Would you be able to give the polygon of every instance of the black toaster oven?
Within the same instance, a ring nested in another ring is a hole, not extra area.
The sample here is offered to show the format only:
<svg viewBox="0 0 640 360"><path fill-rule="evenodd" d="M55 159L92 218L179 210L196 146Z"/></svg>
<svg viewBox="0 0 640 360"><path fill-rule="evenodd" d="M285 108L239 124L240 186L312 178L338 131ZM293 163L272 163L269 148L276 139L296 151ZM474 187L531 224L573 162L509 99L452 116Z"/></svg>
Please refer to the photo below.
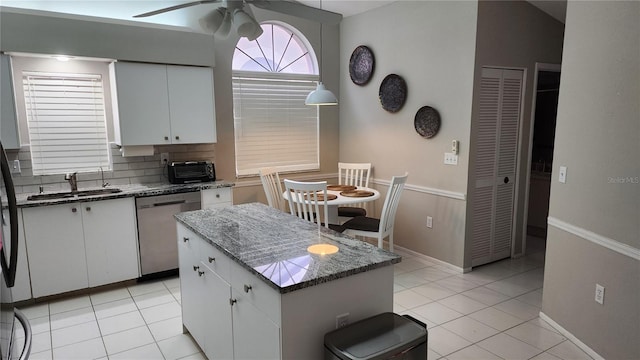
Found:
<svg viewBox="0 0 640 360"><path fill-rule="evenodd" d="M170 183L175 184L202 182L216 181L215 168L213 163L205 161L188 161L186 162L173 162L168 165L168 178Z"/></svg>

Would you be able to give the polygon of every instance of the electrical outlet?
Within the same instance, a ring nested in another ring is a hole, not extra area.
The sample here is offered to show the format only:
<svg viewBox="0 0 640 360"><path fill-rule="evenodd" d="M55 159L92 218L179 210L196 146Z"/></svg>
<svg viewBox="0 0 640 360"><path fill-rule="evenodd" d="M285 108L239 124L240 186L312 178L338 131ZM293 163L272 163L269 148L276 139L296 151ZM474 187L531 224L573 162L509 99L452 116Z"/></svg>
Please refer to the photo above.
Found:
<svg viewBox="0 0 640 360"><path fill-rule="evenodd" d="M431 216L427 216L427 220L426 225L428 228L432 228L433 226L433 218Z"/></svg>
<svg viewBox="0 0 640 360"><path fill-rule="evenodd" d="M605 289L602 285L598 284L596 284L595 297L595 301L598 303L603 305L604 301Z"/></svg>
<svg viewBox="0 0 640 360"><path fill-rule="evenodd" d="M20 161L17 159L13 161L10 171L10 173L14 173L17 174L21 173L21 168Z"/></svg>
<svg viewBox="0 0 640 360"><path fill-rule="evenodd" d="M566 183L567 171L567 167L565 166L560 166L559 169L559 182L562 183Z"/></svg>
<svg viewBox="0 0 640 360"><path fill-rule="evenodd" d="M458 155L456 155L452 153L445 153L444 156L444 164L451 165L457 165L458 163Z"/></svg>
<svg viewBox="0 0 640 360"><path fill-rule="evenodd" d="M341 328L347 325L349 321L349 313L346 313L336 316L336 329Z"/></svg>
<svg viewBox="0 0 640 360"><path fill-rule="evenodd" d="M169 154L167 153L162 153L161 152L160 157L161 166L167 165L169 161Z"/></svg>

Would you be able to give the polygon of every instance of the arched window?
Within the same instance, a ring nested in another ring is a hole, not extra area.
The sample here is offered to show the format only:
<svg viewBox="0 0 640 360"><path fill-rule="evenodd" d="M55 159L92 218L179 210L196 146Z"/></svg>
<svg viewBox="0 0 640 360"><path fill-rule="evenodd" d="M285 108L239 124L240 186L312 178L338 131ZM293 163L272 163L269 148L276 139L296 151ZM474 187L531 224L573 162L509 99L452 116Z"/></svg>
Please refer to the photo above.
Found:
<svg viewBox="0 0 640 360"><path fill-rule="evenodd" d="M318 107L305 105L306 95L315 89L318 78L318 67L315 55L307 40L298 31L283 23L267 22L261 24L264 33L253 42L242 37L237 43L233 58L233 87L236 170L238 176L258 174L258 170L263 167L277 167L280 171L319 170L319 140Z"/></svg>

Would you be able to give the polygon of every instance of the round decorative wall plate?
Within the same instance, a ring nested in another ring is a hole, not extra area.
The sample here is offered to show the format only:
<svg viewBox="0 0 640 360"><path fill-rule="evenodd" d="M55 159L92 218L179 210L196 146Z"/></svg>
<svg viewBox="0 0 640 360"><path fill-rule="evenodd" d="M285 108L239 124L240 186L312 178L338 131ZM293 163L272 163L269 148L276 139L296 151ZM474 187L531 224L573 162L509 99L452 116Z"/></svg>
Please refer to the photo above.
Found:
<svg viewBox="0 0 640 360"><path fill-rule="evenodd" d="M433 108L429 106L424 106L418 110L415 116L414 123L415 129L418 134L425 138L430 138L436 135L439 129L440 125L440 117L438 112Z"/></svg>
<svg viewBox="0 0 640 360"><path fill-rule="evenodd" d="M407 86L405 80L400 76L396 74L390 74L385 77L380 85L379 96L381 104L384 110L394 113L399 111L405 103L407 94Z"/></svg>
<svg viewBox="0 0 640 360"><path fill-rule="evenodd" d="M361 86L367 84L371 78L374 70L375 62L374 56L370 49L367 46L361 45L356 47L352 53L349 64L349 71L352 82Z"/></svg>

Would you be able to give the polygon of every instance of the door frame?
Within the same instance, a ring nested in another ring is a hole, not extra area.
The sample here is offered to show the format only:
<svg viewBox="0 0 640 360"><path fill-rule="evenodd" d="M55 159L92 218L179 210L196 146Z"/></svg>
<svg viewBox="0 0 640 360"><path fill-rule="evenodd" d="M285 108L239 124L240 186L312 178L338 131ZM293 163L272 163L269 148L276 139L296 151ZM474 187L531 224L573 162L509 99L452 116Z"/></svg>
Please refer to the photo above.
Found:
<svg viewBox="0 0 640 360"><path fill-rule="evenodd" d="M538 76L540 71L557 72L561 72L561 64L543 63L536 62L535 65L533 80L532 97L529 133L529 145L527 150L526 165L524 169L526 173L526 180L524 185L525 189L523 201L524 201L523 213L522 244L522 252L517 256L522 256L526 254L527 227L528 225L528 211L529 199L530 183L532 156L533 140L535 125L535 121L536 101L538 85ZM514 256L513 251L514 247L512 247L512 257Z"/></svg>

